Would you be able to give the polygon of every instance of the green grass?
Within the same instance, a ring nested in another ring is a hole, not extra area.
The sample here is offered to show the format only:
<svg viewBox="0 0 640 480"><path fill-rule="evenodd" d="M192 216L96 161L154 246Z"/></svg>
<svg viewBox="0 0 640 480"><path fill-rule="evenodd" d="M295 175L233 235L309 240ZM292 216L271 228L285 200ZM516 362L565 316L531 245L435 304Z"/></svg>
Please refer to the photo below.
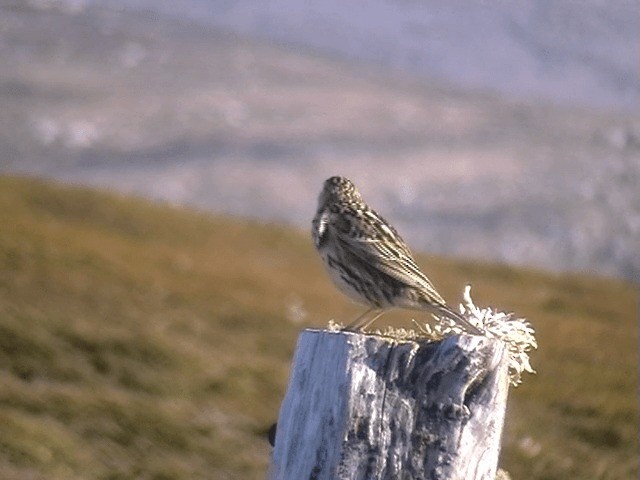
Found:
<svg viewBox="0 0 640 480"><path fill-rule="evenodd" d="M299 330L306 326L324 326L330 318L350 320L360 309L342 298L327 281L307 234L279 227L216 217L84 189L62 187L35 180L0 176L0 479L263 479L271 452L263 434L275 419L286 385L290 360ZM523 385L510 393L501 464L517 479L628 479L637 477L638 427L637 382L637 297L631 284L585 276L563 276L500 266L422 257L420 261L451 303L460 297L464 283L472 282L475 302L514 311L535 323L540 349L531 358L539 375L526 377ZM303 323L296 322L290 311L298 303L308 313ZM409 326L406 312L388 316L392 324Z"/></svg>

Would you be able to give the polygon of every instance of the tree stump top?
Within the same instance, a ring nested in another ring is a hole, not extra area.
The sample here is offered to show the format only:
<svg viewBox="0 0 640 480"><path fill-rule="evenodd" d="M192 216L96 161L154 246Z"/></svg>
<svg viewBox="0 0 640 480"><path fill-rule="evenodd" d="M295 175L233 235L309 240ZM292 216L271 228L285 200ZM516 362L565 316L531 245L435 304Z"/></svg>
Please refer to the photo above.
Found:
<svg viewBox="0 0 640 480"><path fill-rule="evenodd" d="M299 339L287 394L281 408L274 453L271 479L399 479L494 480L508 389L508 361L504 344L497 340L479 336L462 335L450 337L438 342L396 339L377 335L319 330L304 330Z"/></svg>

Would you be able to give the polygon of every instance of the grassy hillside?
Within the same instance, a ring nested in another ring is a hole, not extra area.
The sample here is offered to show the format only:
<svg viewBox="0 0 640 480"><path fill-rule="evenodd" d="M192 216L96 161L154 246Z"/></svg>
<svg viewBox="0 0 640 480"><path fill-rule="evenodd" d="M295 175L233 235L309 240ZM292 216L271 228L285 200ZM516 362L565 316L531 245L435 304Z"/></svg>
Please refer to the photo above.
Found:
<svg viewBox="0 0 640 480"><path fill-rule="evenodd" d="M360 310L335 292L322 270L307 234L276 227L215 217L81 189L59 187L39 181L0 177L0 477L4 479L264 479L270 450L263 433L275 419L286 384L290 359L298 331L305 326L324 326L329 318L349 320ZM637 300L632 286L616 281L576 276L553 276L538 272L432 258L419 259L449 300L458 299L465 282L473 282L476 304L491 304L528 317L537 326L540 349L532 358L539 375L528 377L510 396L502 463L515 479L625 479L637 477ZM407 312L388 317L407 326Z"/></svg>

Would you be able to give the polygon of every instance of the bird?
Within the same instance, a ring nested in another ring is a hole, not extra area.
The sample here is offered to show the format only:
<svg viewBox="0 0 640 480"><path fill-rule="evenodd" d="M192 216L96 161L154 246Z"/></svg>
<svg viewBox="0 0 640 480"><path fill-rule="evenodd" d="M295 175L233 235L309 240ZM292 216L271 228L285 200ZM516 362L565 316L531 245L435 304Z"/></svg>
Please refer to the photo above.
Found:
<svg viewBox="0 0 640 480"><path fill-rule="evenodd" d="M358 303L366 305L368 309L343 329L349 331L363 331L388 310L398 308L425 311L438 314L452 320L471 333L481 335L482 331L448 306L427 276L421 271L407 245L393 226L367 204L353 182L342 176L332 176L325 181L318 199L317 211L312 221L312 240L332 281L339 290Z"/></svg>

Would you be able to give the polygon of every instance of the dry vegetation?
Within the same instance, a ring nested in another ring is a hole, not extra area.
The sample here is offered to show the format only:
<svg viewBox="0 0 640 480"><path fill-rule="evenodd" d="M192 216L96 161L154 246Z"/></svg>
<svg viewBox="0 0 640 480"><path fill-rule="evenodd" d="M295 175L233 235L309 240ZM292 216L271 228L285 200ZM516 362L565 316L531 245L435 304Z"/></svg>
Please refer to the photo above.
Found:
<svg viewBox="0 0 640 480"><path fill-rule="evenodd" d="M324 326L329 318L350 319L359 309L341 298L328 282L306 234L272 226L215 217L82 189L64 188L33 180L5 177L0 179L0 416L0 477L4 479L264 479L270 450L263 434L275 418L284 391L297 332L305 326ZM554 276L540 272L434 258L420 259L445 295L453 303L467 281L473 283L475 302L513 311L530 319L537 328L540 349L532 358L539 373L511 391L502 462L514 479L628 479L637 477L637 304L634 289L630 284L585 276ZM388 317L397 325L408 324L408 312Z"/></svg>

